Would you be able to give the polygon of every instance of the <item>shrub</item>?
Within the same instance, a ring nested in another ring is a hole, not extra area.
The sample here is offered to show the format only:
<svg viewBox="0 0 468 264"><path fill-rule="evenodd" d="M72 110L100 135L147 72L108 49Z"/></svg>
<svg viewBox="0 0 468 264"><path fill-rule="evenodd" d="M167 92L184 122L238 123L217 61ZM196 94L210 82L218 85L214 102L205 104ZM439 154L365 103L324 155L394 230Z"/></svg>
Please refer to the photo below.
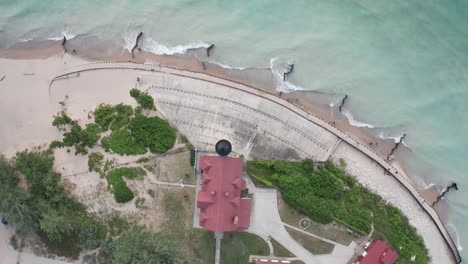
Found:
<svg viewBox="0 0 468 264"><path fill-rule="evenodd" d="M140 163L145 163L149 161L149 158L147 157L142 157L140 158L135 162Z"/></svg>
<svg viewBox="0 0 468 264"><path fill-rule="evenodd" d="M69 132L64 133L63 146L75 146L76 154L87 154L87 147L93 147L99 139L101 130L96 124L88 124L84 130L83 130L79 124L75 124Z"/></svg>
<svg viewBox="0 0 468 264"><path fill-rule="evenodd" d="M65 146L63 142L56 140L52 141L49 145L50 150L51 149L60 148Z"/></svg>
<svg viewBox="0 0 468 264"><path fill-rule="evenodd" d="M103 164L103 160L104 158L103 154L99 153L90 153L88 157L88 167L90 172L94 171L97 172L101 172Z"/></svg>
<svg viewBox="0 0 468 264"><path fill-rule="evenodd" d="M146 175L146 172L140 168L122 167L121 168L117 168L111 171L107 176L108 184L109 182L109 187L118 203L125 203L132 200L134 196L133 192L128 188L123 177L130 179L134 179Z"/></svg>
<svg viewBox="0 0 468 264"><path fill-rule="evenodd" d="M110 129L114 131L115 130L119 129L125 126L129 123L130 119L134 112L132 107L128 105L123 104L119 104L115 106L115 112L113 120L110 126Z"/></svg>
<svg viewBox="0 0 468 264"><path fill-rule="evenodd" d="M137 106L135 109L134 114L135 112L135 116L137 114L141 114L143 110L143 109L141 106Z"/></svg>
<svg viewBox="0 0 468 264"><path fill-rule="evenodd" d="M100 126L103 131L107 131L111 122L113 121L114 117L113 112L114 114L114 107L110 105L106 104L100 104L96 110L94 112L95 122Z"/></svg>
<svg viewBox="0 0 468 264"><path fill-rule="evenodd" d="M103 146L107 152L111 151L118 154L123 155L134 155L145 154L147 151L144 145L139 142L133 138L129 131L125 129L120 129L116 131L113 131L111 135L102 139L101 142Z"/></svg>
<svg viewBox="0 0 468 264"><path fill-rule="evenodd" d="M130 90L130 94L138 103L142 108L150 110L156 110L153 97L146 92L140 92L138 89L134 88Z"/></svg>
<svg viewBox="0 0 468 264"><path fill-rule="evenodd" d="M53 119L52 125L56 127L60 127L71 123L72 121L72 119L62 111L58 114L60 115L54 116L54 121Z"/></svg>
<svg viewBox="0 0 468 264"><path fill-rule="evenodd" d="M144 146L149 148L152 153L161 153L165 152L173 147L176 138L175 129L170 126L166 121L158 117L147 117L140 114L135 116L135 118L130 121L129 128L135 140Z"/></svg>
<svg viewBox="0 0 468 264"><path fill-rule="evenodd" d="M190 162L191 166L194 166L195 162L195 149L193 145L189 143L187 143L186 146L187 148L190 152Z"/></svg>

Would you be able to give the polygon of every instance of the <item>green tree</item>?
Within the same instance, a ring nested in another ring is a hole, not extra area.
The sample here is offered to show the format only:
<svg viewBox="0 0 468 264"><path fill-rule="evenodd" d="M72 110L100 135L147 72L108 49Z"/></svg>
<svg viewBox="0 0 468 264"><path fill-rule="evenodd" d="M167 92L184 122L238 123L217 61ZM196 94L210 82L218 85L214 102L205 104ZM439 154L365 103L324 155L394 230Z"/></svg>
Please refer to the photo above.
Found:
<svg viewBox="0 0 468 264"><path fill-rule="evenodd" d="M69 235L73 231L73 227L68 219L64 215L53 209L49 209L47 212L43 213L43 217L39 223L41 232L44 232L48 239L54 242L62 242L65 236Z"/></svg>
<svg viewBox="0 0 468 264"><path fill-rule="evenodd" d="M175 264L184 263L183 259L181 258L176 244L171 240L159 234L155 234L141 229L133 229L128 234L124 235L111 243L109 253L109 263L114 264Z"/></svg>

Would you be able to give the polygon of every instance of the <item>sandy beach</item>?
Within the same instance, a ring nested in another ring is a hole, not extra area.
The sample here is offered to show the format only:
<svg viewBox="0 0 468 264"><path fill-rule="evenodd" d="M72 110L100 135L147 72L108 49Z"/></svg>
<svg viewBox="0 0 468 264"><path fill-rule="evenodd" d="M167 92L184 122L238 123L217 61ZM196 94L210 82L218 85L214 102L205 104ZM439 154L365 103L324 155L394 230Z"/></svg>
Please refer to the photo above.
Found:
<svg viewBox="0 0 468 264"><path fill-rule="evenodd" d="M75 55L64 54L60 45L50 47L20 50L0 50L0 78L5 77L0 84L0 119L2 123L0 130L0 152L10 157L18 151L40 145L46 147L52 140L61 138L61 134L51 124L54 115L64 109L70 117L83 125L88 119L88 113L101 103L117 104L122 103L134 104L128 94L129 89L141 85L136 81L139 77L152 75L153 73L120 69L88 72L69 76L69 80L79 79L79 82L59 80L60 85L50 87L51 82L55 77L96 59L105 59L111 61L131 61L131 54L114 55L103 58L95 54L83 56L79 52ZM347 119L331 110L328 106L314 103L301 92L277 95L275 88L275 83L268 70L240 71L225 69L219 66L201 62L196 57L178 56L162 56L139 51L134 62L154 62L195 72L203 72L215 77L220 77L258 88L268 93L282 98L295 105L314 114L368 147L380 156L385 157L394 146L393 140L383 140L375 138L365 130L350 125ZM341 141L330 154L333 159L344 158L348 164L347 169L363 184L380 195L389 202L400 208L423 237L429 250L433 263L446 263L453 260L450 251L433 222L411 195L392 177L383 173L383 169L369 158L346 143ZM67 164L67 170L60 168L60 162L67 162L66 153L59 152L57 156L56 169L68 175L86 170L85 160L75 165ZM100 180L96 175L93 179L87 178L79 179L74 177L73 182L80 191L98 187ZM423 194L426 199L433 200L438 190L428 190ZM404 166L398 163L398 156L396 161L392 162L392 166L404 172Z"/></svg>

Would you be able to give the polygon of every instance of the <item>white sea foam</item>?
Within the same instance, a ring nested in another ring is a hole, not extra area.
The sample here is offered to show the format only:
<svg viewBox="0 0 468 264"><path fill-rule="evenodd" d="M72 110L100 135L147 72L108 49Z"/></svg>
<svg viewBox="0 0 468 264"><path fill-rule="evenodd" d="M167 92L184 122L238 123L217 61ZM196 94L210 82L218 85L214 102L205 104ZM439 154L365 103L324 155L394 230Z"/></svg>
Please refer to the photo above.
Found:
<svg viewBox="0 0 468 264"><path fill-rule="evenodd" d="M447 229L449 226L453 230L452 237L453 239L453 234L455 234L457 247L458 251L463 251L463 247L461 246L460 241L459 234L455 226L454 225L449 223L449 224L446 225Z"/></svg>
<svg viewBox="0 0 468 264"><path fill-rule="evenodd" d="M357 121L351 113L351 112L345 109L343 109L342 114L346 116L349 121L349 122L352 126L359 127L375 128L376 127L370 124L358 121Z"/></svg>
<svg viewBox="0 0 468 264"><path fill-rule="evenodd" d="M337 95L338 96L334 96L329 103L329 106L332 108L339 103L342 99L342 97L341 97Z"/></svg>
<svg viewBox="0 0 468 264"><path fill-rule="evenodd" d="M31 41L35 38L22 38L24 39L20 39L19 42L23 42L22 43Z"/></svg>
<svg viewBox="0 0 468 264"><path fill-rule="evenodd" d="M132 52L131 51L134 46L136 41L136 37L138 36L139 32L135 31L129 31L125 33L123 38L124 42L124 49L128 51L128 52Z"/></svg>
<svg viewBox="0 0 468 264"><path fill-rule="evenodd" d="M212 60L205 60L205 62L206 62L217 65L223 68L227 69L244 70L248 68L249 67L236 66L232 66L228 65Z"/></svg>
<svg viewBox="0 0 468 264"><path fill-rule="evenodd" d="M288 81L284 81L283 79L283 75L286 71L286 66L291 63L289 63L285 62L284 59L277 57L270 59L270 68L276 80L277 84L277 90L283 92L288 92L300 90L305 90L304 88L294 84Z"/></svg>
<svg viewBox="0 0 468 264"><path fill-rule="evenodd" d="M378 135L379 138L384 139L390 139L394 140L395 143L401 142L400 141L403 136L403 135L398 136L386 135L385 136L384 132L380 132ZM407 143L404 141L406 140L402 140L402 144L406 146L407 147L409 147Z"/></svg>
<svg viewBox="0 0 468 264"><path fill-rule="evenodd" d="M156 54L163 55L185 54L188 50L202 48L207 48L211 45L204 42L200 41L182 45L171 46L162 44L150 38L146 38L144 46L143 48L148 51ZM135 40L134 38L133 42L133 44ZM136 39L136 34L135 37Z"/></svg>
<svg viewBox="0 0 468 264"><path fill-rule="evenodd" d="M76 37L76 34L73 34L69 32L69 28L67 28L62 31L60 36L54 36L46 38L48 40L58 41L63 40L63 37L66 37L67 41L68 40L72 39Z"/></svg>

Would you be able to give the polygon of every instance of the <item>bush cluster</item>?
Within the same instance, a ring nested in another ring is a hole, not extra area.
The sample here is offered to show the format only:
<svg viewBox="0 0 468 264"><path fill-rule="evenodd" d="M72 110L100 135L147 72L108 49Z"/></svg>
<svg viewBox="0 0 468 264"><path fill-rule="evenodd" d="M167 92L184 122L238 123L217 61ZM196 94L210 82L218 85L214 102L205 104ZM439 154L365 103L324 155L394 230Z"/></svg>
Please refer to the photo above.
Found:
<svg viewBox="0 0 468 264"><path fill-rule="evenodd" d="M54 121L53 119L52 125L56 127L60 127L71 123L72 121L72 120L66 113L62 111L56 116L54 116Z"/></svg>
<svg viewBox="0 0 468 264"><path fill-rule="evenodd" d="M379 196L371 192L359 184L352 176L348 175L340 168L329 161L322 165L318 165L314 170L310 162L290 162L265 160L267 161L248 161L247 166L248 173L255 178L277 187L281 191L286 202L297 210L315 221L325 224L335 220L344 224L359 233L365 234L370 232L372 220L375 228L374 236L387 241L399 253L402 263L410 262L411 256L416 255L416 263L428 263L428 253L421 236L417 234L416 230L401 213L398 209L388 204ZM374 214L372 219L371 212Z"/></svg>
<svg viewBox="0 0 468 264"><path fill-rule="evenodd" d="M127 129L121 129L112 132L110 136L102 138L101 143L107 153L111 151L120 155L133 155L146 154L147 150L144 145L143 145L135 139Z"/></svg>
<svg viewBox="0 0 468 264"><path fill-rule="evenodd" d="M100 138L101 129L95 124L88 124L84 130L80 125L76 124L72 126L70 131L63 134L64 137L62 142L58 141L54 141L50 144L50 148L61 147L66 147L64 146L70 147L75 146L75 154L82 154L84 155L88 153L87 148L90 148L94 146Z"/></svg>
<svg viewBox="0 0 468 264"><path fill-rule="evenodd" d="M16 228L18 235L25 235L32 231L37 232L53 253L75 258L83 247L96 248L105 237L106 228L97 218L86 211L85 207L67 194L60 180L60 175L52 170L54 159L51 151L33 152L25 151L17 154L14 163L7 161L4 157L0 157L0 207L0 211ZM17 171L24 175L29 186L27 190L18 187Z"/></svg>
<svg viewBox="0 0 468 264"><path fill-rule="evenodd" d="M131 97L133 97L142 108L150 110L156 110L153 97L146 92L142 92L135 88L132 88L130 92Z"/></svg>
<svg viewBox="0 0 468 264"><path fill-rule="evenodd" d="M96 153L90 153L88 156L88 167L90 172L94 171L100 173L101 173L103 164L104 157L103 154L95 152Z"/></svg>
<svg viewBox="0 0 468 264"><path fill-rule="evenodd" d="M109 128L114 131L123 127L127 125L131 117L134 113L133 109L130 105L120 104L114 106L106 104L100 104L94 112L95 121L103 131L107 131Z"/></svg>
<svg viewBox="0 0 468 264"><path fill-rule="evenodd" d="M162 153L172 148L175 142L176 136L175 129L170 126L168 122L158 117L147 117L140 114L135 116L130 122L129 127L130 132L137 142L141 143L145 147L149 148L152 153Z"/></svg>
<svg viewBox="0 0 468 264"><path fill-rule="evenodd" d="M109 184L109 188L114 195L114 197L118 203L125 203L132 200L134 196L133 192L128 188L124 179L122 178L134 179L138 177L146 176L146 172L142 169L137 167L120 167L122 168L117 168L110 171L106 178Z"/></svg>

